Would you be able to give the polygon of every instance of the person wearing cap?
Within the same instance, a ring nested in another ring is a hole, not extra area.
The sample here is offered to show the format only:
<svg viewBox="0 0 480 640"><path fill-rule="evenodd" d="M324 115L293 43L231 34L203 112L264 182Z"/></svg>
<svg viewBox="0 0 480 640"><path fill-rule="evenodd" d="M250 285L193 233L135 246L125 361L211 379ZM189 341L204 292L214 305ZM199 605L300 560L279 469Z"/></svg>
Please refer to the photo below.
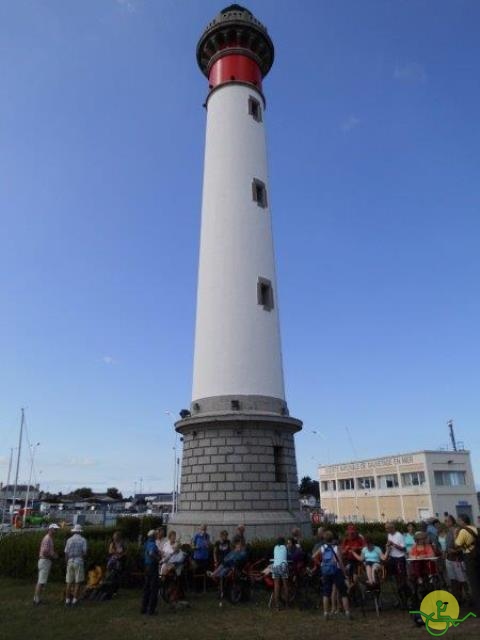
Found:
<svg viewBox="0 0 480 640"><path fill-rule="evenodd" d="M84 581L85 577L84 564L84 560L87 553L87 543L84 537L80 535L82 531L82 527L77 523L72 529L72 535L67 541L65 548L65 556L67 561L66 576L66 596L65 605L74 605L78 602L81 585Z"/></svg>
<svg viewBox="0 0 480 640"><path fill-rule="evenodd" d="M156 531L152 529L148 532L146 540L144 544L144 584L141 609L141 614L155 615L158 600L159 580L159 565L160 555L155 541Z"/></svg>
<svg viewBox="0 0 480 640"><path fill-rule="evenodd" d="M47 533L43 538L40 545L38 561L38 578L35 590L33 601L35 605L39 604L41 593L47 583L53 560L59 558L54 548L54 536L56 531L60 527L56 524L50 524Z"/></svg>

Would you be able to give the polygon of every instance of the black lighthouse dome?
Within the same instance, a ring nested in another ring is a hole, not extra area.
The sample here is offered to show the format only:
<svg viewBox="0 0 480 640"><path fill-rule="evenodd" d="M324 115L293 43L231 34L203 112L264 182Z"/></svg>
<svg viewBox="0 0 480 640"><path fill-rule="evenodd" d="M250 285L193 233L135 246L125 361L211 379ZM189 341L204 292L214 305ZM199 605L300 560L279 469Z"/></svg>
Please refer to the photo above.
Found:
<svg viewBox="0 0 480 640"><path fill-rule="evenodd" d="M241 54L250 57L257 63L263 78L269 71L274 61L274 46L265 26L246 8L238 4L233 4L226 7L208 24L197 45L197 61L202 72L208 77L212 65L220 58L227 55Z"/></svg>

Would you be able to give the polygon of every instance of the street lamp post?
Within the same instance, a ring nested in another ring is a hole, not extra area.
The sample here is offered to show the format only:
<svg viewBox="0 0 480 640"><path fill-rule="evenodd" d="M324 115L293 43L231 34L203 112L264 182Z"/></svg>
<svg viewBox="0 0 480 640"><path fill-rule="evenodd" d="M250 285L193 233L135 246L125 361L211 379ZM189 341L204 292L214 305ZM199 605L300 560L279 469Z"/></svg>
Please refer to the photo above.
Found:
<svg viewBox="0 0 480 640"><path fill-rule="evenodd" d="M3 532L3 527L5 520L5 516L8 505L8 494L12 467L13 457L13 453L14 449L12 447L10 450L9 467L8 465L7 482L5 488L5 497L2 512L1 529Z"/></svg>
<svg viewBox="0 0 480 640"><path fill-rule="evenodd" d="M172 503L172 513L176 513L177 509L177 503L178 495L177 497L178 485L178 477L179 473L178 469L179 463L179 459L177 459L177 442L178 434L175 430L175 437L173 449L174 456L173 465L173 480ZM171 417L175 422L176 418L175 415L170 411L166 409L165 414Z"/></svg>

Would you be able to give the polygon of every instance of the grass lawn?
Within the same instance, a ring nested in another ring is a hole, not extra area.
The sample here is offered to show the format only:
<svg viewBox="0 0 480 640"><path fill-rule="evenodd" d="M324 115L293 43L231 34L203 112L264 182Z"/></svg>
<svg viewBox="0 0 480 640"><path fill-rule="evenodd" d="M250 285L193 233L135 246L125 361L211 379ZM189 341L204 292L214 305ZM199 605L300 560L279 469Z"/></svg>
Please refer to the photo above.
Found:
<svg viewBox="0 0 480 640"><path fill-rule="evenodd" d="M37 607L32 606L33 585L24 581L0 578L0 639L5 640L130 640L158 640L162 638L170 640L310 640L330 637L336 640L427 639L431 637L424 628L416 628L406 613L397 611L384 611L378 620L373 612L363 617L359 612L351 622L340 618L324 622L321 611L314 609L302 611L296 609L278 612L267 609L268 594L261 590L255 593L252 603L233 606L226 602L220 609L215 593L190 597L191 608L177 611L169 610L166 605L160 603L157 617L147 617L139 615L140 590L123 590L113 601L101 603L84 603L76 608L65 608L62 602L62 585L55 583L48 586L45 603ZM446 633L447 638L476 639L480 638L480 620L472 619Z"/></svg>

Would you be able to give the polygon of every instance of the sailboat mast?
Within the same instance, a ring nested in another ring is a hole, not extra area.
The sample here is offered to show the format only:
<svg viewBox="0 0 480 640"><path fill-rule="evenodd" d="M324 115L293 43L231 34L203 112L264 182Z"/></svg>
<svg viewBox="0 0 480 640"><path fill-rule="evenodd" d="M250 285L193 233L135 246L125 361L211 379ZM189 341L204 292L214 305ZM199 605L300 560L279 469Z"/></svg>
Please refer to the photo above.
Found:
<svg viewBox="0 0 480 640"><path fill-rule="evenodd" d="M15 478L13 494L12 511L12 525L14 522L15 506L18 481L20 464L23 435L24 420L25 418L24 414L24 410L22 407L21 412L21 422L20 427L19 440L17 460Z"/></svg>
<svg viewBox="0 0 480 640"><path fill-rule="evenodd" d="M11 448L10 451L9 465L8 468L7 481L5 489L5 496L2 513L2 522L1 520L2 528L3 532L3 527L5 520L6 511L8 506L8 494L10 483L11 472L13 459L13 448Z"/></svg>

